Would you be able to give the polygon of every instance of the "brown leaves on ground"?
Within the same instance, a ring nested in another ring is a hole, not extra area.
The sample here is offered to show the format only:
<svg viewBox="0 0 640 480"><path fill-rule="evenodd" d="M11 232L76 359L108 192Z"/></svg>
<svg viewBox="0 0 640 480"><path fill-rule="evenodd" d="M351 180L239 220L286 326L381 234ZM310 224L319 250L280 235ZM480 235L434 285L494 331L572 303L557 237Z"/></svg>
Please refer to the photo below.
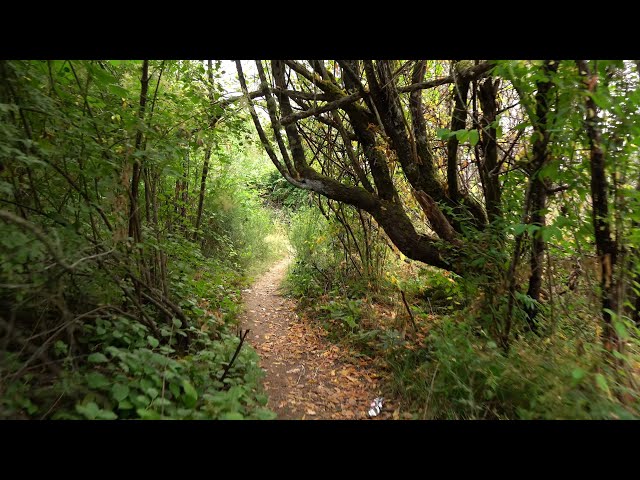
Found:
<svg viewBox="0 0 640 480"><path fill-rule="evenodd" d="M311 319L301 318L295 312L295 301L280 296L277 291L285 274L289 259L285 259L277 264L256 282L252 288L245 291L246 310L242 317L242 326L251 329L248 340L261 356L261 366L265 371L264 387L269 397L268 407L275 411L280 419L367 419L370 401L380 395L381 375L371 366L370 361L356 358L329 341L323 328ZM394 404L386 400L381 414L375 418L398 418L398 414L394 415Z"/></svg>

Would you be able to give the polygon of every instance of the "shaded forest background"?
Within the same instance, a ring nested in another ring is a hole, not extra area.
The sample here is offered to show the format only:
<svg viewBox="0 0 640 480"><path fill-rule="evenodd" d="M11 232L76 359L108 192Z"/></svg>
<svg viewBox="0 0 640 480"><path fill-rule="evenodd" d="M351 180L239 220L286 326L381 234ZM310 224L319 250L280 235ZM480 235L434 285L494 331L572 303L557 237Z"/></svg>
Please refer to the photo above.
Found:
<svg viewBox="0 0 640 480"><path fill-rule="evenodd" d="M289 61L236 62L238 81L233 94L226 91L227 61L136 61L1 61L0 75L0 418L228 418L273 418L261 388L257 354L245 344L237 323L241 289L291 247L296 257L286 285L304 313L323 325L335 342L372 361L386 377L385 389L411 418L638 418L639 229L638 191L640 187L638 65L631 61Z"/></svg>

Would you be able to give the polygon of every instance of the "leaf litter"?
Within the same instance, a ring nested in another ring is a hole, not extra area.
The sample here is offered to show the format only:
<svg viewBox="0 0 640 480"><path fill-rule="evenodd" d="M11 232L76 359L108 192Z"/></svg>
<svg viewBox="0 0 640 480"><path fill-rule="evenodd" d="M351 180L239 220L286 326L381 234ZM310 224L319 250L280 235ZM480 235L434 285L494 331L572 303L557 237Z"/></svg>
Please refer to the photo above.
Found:
<svg viewBox="0 0 640 480"><path fill-rule="evenodd" d="M276 412L279 419L318 419L345 420L368 419L368 411L372 399L381 396L381 375L369 359L356 357L330 341L325 330L311 318L297 315L295 301L282 296L278 290L291 259L285 258L276 264L243 293L245 310L241 317L242 327L252 329L246 340L256 349L261 359L260 364L266 375L262 383L269 398L267 407ZM393 399L385 400L385 407L375 419L398 419Z"/></svg>

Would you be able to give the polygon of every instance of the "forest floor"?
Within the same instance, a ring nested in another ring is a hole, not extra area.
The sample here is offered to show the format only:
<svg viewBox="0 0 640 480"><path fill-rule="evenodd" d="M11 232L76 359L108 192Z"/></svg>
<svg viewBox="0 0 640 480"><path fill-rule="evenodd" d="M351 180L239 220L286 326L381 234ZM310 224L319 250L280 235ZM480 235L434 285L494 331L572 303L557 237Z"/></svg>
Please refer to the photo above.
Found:
<svg viewBox="0 0 640 480"><path fill-rule="evenodd" d="M266 373L263 383L269 399L267 407L276 412L278 419L367 419L370 402L381 393L381 376L371 364L364 359L355 357L345 348L328 340L326 330L312 319L299 316L296 312L296 302L292 299L284 297L280 291L291 257L279 261L257 280L252 287L244 291L245 310L240 318L242 327L251 329L247 339L261 357L261 367ZM382 412L376 419L393 418L393 403L385 400Z"/></svg>

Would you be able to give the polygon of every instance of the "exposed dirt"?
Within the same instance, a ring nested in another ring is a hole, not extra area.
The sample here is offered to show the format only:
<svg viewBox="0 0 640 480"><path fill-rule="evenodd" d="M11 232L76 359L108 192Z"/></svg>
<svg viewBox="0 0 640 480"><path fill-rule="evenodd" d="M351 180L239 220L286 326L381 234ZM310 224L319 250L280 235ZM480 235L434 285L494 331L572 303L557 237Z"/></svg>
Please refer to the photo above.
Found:
<svg viewBox="0 0 640 480"><path fill-rule="evenodd" d="M311 319L300 318L295 311L296 302L279 294L279 289L291 259L287 258L277 263L243 294L246 307L241 319L243 327L251 330L246 340L257 350L261 358L261 366L265 371L264 387L269 397L268 407L277 413L279 419L366 419L371 400L380 395L380 375L364 361L355 359L327 339L325 331ZM376 419L392 418L393 405L386 402L382 412Z"/></svg>

